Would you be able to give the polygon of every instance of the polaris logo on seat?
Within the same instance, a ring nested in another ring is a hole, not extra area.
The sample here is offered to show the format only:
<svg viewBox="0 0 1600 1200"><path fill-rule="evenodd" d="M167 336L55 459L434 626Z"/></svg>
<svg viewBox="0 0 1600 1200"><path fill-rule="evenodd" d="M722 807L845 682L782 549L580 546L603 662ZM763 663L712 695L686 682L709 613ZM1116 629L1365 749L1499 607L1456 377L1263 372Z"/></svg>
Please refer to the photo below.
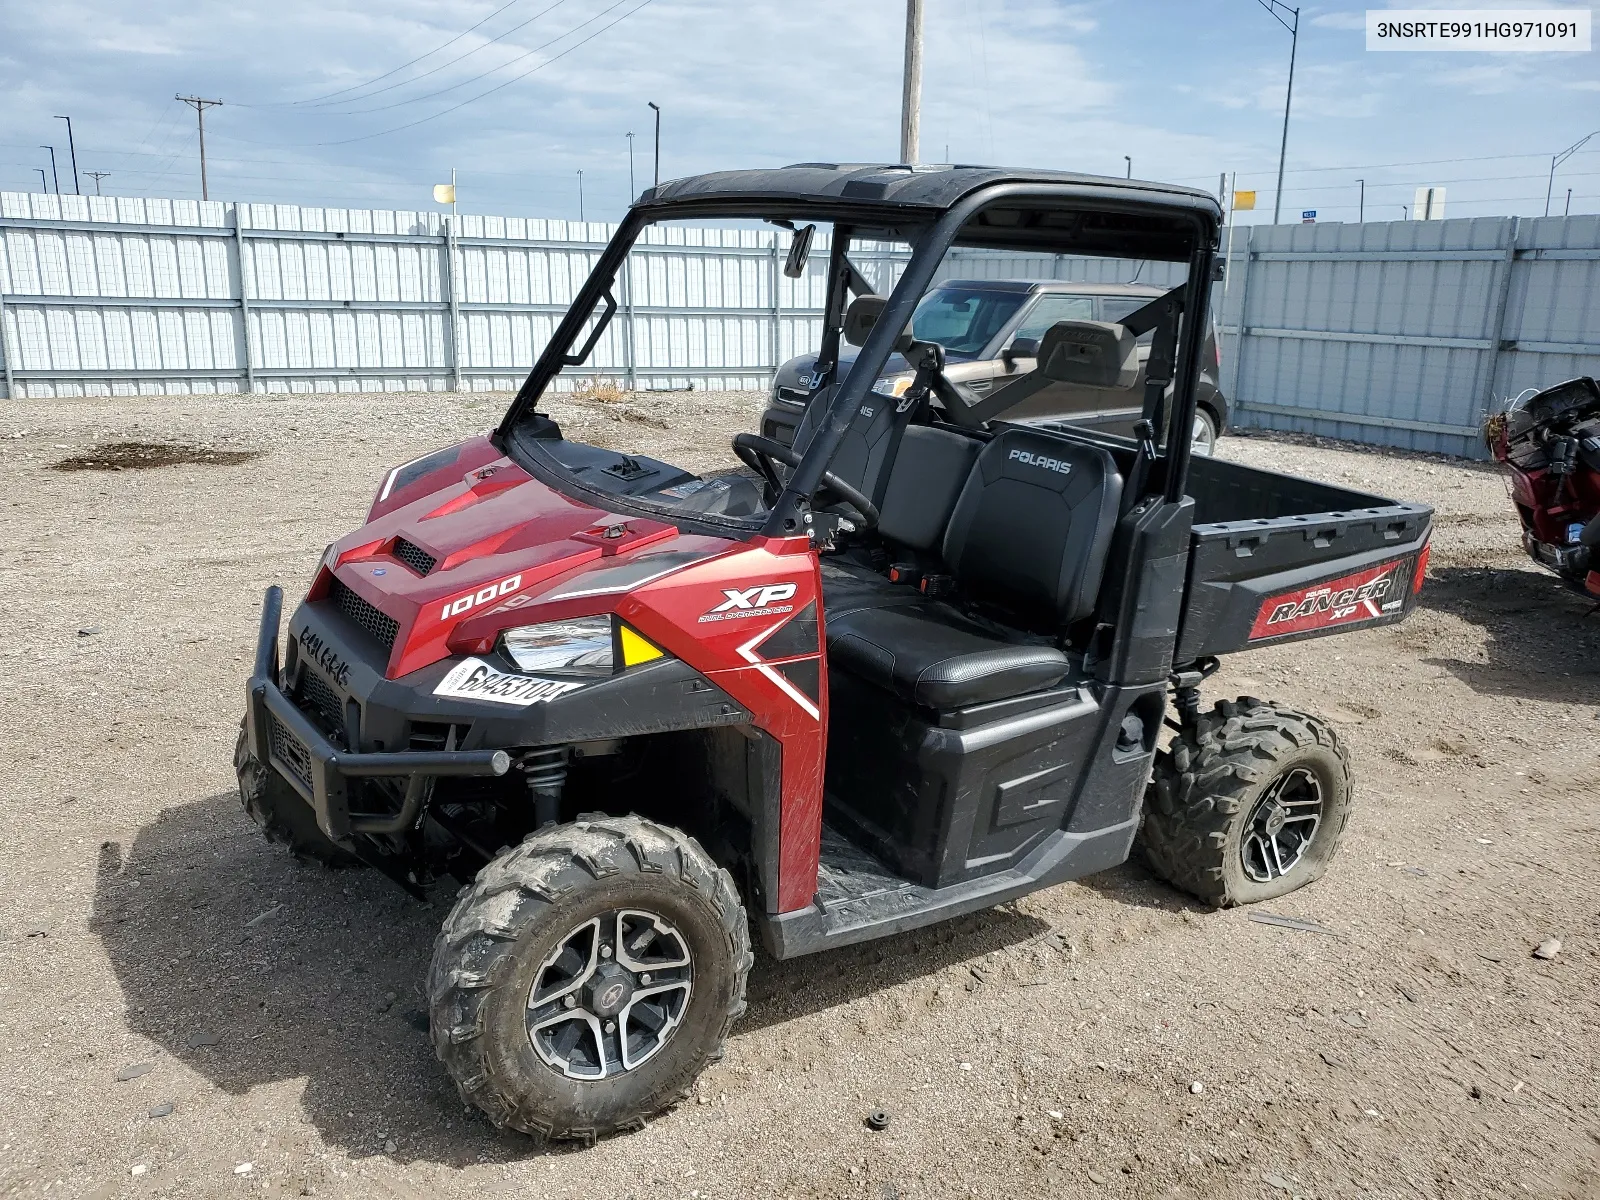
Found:
<svg viewBox="0 0 1600 1200"><path fill-rule="evenodd" d="M1063 474L1070 474L1072 469L1071 465L1058 459L1036 454L1029 451L1018 449L1014 449L1009 452L1008 459L1018 461L1026 465L1053 471Z"/></svg>

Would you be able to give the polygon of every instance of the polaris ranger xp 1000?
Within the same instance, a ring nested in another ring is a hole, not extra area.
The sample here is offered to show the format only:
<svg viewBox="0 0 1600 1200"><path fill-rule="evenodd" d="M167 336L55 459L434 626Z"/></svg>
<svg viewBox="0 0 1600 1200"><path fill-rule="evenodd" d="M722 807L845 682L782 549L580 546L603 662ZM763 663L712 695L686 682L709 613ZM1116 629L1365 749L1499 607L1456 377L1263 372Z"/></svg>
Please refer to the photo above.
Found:
<svg viewBox="0 0 1600 1200"><path fill-rule="evenodd" d="M395 468L381 482L364 526L331 545L281 638L281 592L268 590L236 764L245 808L267 833L310 858L376 867L416 894L447 874L466 883L437 938L428 980L432 1043L464 1095L498 1124L538 1136L590 1138L637 1125L685 1095L742 1012L753 930L779 959L881 938L1119 865L1136 845L1167 880L1216 906L1274 898L1319 877L1351 811L1348 762L1331 727L1317 718L1245 697L1202 710L1198 688L1223 653L1402 620L1421 585L1432 513L1424 507L1195 456L1190 441L1221 212L1207 193L1049 171L810 164L682 179L648 190L627 214L495 431ZM629 255L636 289L669 221L685 221L728 248L730 287L779 265L746 231L760 221L789 232L784 274L809 288L822 317L809 405L792 447L747 432L733 437L727 470L700 476L661 460L567 440L540 403L564 369L584 366L613 329ZM949 380L940 344L914 340L909 319L951 246L1156 261L1184 280L1117 321L1062 320L1041 337L1033 369L981 396ZM1126 391L1136 383L1144 416L1129 439L1075 426L1008 425L1006 411L1051 383ZM862 244L908 243L911 255L893 289L879 297L851 255ZM914 367L912 383L887 395L873 390L891 353ZM838 379L842 344L859 350Z"/></svg>

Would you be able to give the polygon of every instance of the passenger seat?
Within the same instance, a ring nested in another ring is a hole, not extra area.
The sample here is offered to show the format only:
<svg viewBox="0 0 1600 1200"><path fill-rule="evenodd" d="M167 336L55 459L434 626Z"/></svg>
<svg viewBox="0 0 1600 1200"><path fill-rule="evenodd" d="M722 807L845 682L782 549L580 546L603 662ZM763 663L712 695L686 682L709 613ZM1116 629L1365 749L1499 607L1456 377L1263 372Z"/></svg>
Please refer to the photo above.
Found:
<svg viewBox="0 0 1600 1200"><path fill-rule="evenodd" d="M1121 496L1122 480L1108 451L1035 431L1007 428L981 449L959 494L942 537L943 558L955 579L959 597L1000 617L999 621L977 619L950 605L886 583L880 589L859 578L847 589L823 583L828 600L825 615L830 664L919 706L941 709L963 707L1049 688L1065 677L1070 665L1067 655L1051 643L1072 623L1093 614Z"/></svg>

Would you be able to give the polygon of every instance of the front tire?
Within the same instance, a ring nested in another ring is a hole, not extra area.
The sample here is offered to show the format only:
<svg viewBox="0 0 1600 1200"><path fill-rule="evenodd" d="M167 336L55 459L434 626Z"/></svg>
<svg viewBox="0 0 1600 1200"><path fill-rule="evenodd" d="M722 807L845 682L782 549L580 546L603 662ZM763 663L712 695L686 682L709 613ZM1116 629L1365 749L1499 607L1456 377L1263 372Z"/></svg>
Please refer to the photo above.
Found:
<svg viewBox="0 0 1600 1200"><path fill-rule="evenodd" d="M1191 729L1183 730L1157 758L1140 836L1141 848L1153 869L1175 886L1218 908L1279 898L1321 877L1336 850L1352 811L1352 788L1348 758L1331 726L1319 718L1248 697L1220 702Z"/></svg>
<svg viewBox="0 0 1600 1200"><path fill-rule="evenodd" d="M245 812L261 830L268 841L287 845L297 859L315 861L331 868L349 868L363 865L360 859L348 853L326 836L318 825L313 811L296 791L271 767L262 763L251 754L242 721L234 757L241 802Z"/></svg>
<svg viewBox="0 0 1600 1200"><path fill-rule="evenodd" d="M731 1024L744 1010L745 982L752 960L746 914L732 879L685 833L635 817L592 816L569 825L547 826L488 864L462 894L437 937L428 980L433 1044L465 1100L483 1110L495 1124L543 1139L593 1139L635 1128L679 1101L708 1064L720 1059Z"/></svg>

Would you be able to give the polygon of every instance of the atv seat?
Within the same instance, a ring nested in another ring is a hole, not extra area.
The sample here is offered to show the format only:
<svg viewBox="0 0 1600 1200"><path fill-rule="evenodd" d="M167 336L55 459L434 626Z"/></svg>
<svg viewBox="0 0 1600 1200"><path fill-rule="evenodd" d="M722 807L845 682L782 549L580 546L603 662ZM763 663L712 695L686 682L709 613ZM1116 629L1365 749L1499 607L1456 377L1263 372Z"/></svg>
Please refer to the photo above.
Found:
<svg viewBox="0 0 1600 1200"><path fill-rule="evenodd" d="M973 616L865 570L830 564L823 572L829 664L911 703L937 709L964 707L1053 687L1068 674L1069 659L1050 637L1093 612L1120 498L1122 482L1108 451L1028 430L1009 429L982 447L956 499L943 532L942 555L961 597L983 608L985 616ZM932 487L921 490L923 505L879 525L885 537L899 542L914 517L920 534L938 500ZM952 439L959 436L931 428L922 432ZM907 439L901 454L926 440Z"/></svg>

